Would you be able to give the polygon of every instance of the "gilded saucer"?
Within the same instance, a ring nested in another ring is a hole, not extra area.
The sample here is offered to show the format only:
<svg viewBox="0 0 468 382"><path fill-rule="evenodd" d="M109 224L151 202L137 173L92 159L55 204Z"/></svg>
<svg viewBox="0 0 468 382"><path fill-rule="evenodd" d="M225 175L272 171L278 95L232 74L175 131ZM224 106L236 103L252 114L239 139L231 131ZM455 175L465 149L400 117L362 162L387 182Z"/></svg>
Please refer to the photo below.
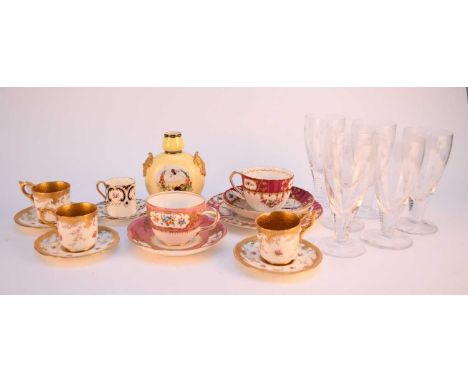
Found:
<svg viewBox="0 0 468 382"><path fill-rule="evenodd" d="M221 241L227 235L227 230L223 223L219 222L215 227L209 230L203 231L190 242L182 246L167 246L156 239L153 233L150 220L146 215L131 222L127 229L127 235L130 241L139 247L150 251L159 255L168 256L188 256L202 252L211 248Z"/></svg>
<svg viewBox="0 0 468 382"><path fill-rule="evenodd" d="M288 274L301 272L315 268L322 262L322 254L319 248L305 240L301 240L301 249L297 258L292 262L286 265L274 265L266 262L261 258L259 250L259 243L256 236L252 236L239 242L234 249L234 255L237 260L244 265L259 270L268 272Z"/></svg>
<svg viewBox="0 0 468 382"><path fill-rule="evenodd" d="M296 213L300 216L305 214L313 207L314 199L313 195L308 191L298 187L292 187L290 195L286 203L281 209ZM223 200L229 208L238 215L250 219L256 219L263 212L254 210L251 206L249 206L245 199L241 198L237 191L233 188L230 188L223 193ZM241 185L239 189L243 189Z"/></svg>
<svg viewBox="0 0 468 382"><path fill-rule="evenodd" d="M102 201L96 204L98 209L98 217L102 219L124 222L135 219L146 214L146 200L141 199L137 199L136 204L137 210L135 214L129 217L113 217L108 214L105 201Z"/></svg>
<svg viewBox="0 0 468 382"><path fill-rule="evenodd" d="M96 243L93 248L86 251L78 252L71 252L62 247L59 243L56 230L49 231L37 238L34 244L34 248L42 255L49 256L67 258L73 258L87 256L97 254L114 248L120 241L119 234L114 230L105 226L98 226L98 234Z"/></svg>
<svg viewBox="0 0 468 382"><path fill-rule="evenodd" d="M35 228L48 228L50 227L40 221L37 216L35 207L31 206L22 210L15 214L14 219L15 223L19 225L24 227Z"/></svg>
<svg viewBox="0 0 468 382"><path fill-rule="evenodd" d="M228 204L224 201L223 192L214 196L207 201L208 205L214 208L219 212L221 220L227 224L241 228L254 229L256 228L255 219L248 218L244 216L241 216L231 209ZM311 211L315 212L315 219L317 219L323 214L323 209L321 205L315 200L314 200L311 207Z"/></svg>

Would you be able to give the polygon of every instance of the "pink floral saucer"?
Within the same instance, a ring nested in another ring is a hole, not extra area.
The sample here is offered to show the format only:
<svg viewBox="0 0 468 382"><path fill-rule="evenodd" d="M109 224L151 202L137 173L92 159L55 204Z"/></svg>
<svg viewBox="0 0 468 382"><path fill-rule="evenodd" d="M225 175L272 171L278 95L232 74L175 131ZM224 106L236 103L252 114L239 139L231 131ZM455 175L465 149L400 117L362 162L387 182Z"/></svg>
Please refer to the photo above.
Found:
<svg viewBox="0 0 468 382"><path fill-rule="evenodd" d="M290 195L288 200L282 209L290 211L302 216L310 210L314 202L314 197L307 191L298 187L292 187ZM231 188L223 193L223 199L224 201L230 209L240 216L250 219L255 219L263 212L254 210L246 201L245 199L241 198L234 188ZM238 188L242 189L242 185Z"/></svg>
<svg viewBox="0 0 468 382"><path fill-rule="evenodd" d="M187 244L183 246L167 246L157 240L152 231L150 219L146 216L143 216L131 222L127 229L127 235L130 241L142 248L163 256L187 256L199 253L213 247L215 245L224 238L227 233L227 229L221 221L211 230L203 231Z"/></svg>
<svg viewBox="0 0 468 382"><path fill-rule="evenodd" d="M212 207L216 209L219 213L222 221L228 224L238 227L242 228L255 229L255 219L242 216L235 212L231 207L224 199L223 192L214 196L208 200L207 204ZM316 213L315 219L318 219L323 214L323 209L321 205L315 200L313 200L312 204L307 208ZM297 213L299 213L292 208L289 208L289 210ZM293 202L288 205L293 206L294 200L298 200L293 198Z"/></svg>

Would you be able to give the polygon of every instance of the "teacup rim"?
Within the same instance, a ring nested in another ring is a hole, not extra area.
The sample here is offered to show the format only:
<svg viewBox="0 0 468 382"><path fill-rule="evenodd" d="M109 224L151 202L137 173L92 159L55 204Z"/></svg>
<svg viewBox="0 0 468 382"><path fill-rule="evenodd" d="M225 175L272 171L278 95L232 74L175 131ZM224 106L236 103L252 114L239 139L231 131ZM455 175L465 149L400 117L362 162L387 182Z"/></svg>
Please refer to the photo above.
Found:
<svg viewBox="0 0 468 382"><path fill-rule="evenodd" d="M259 180L276 181L289 180L293 178L294 178L294 173L290 170L285 168L279 167L273 167L259 166L257 167L252 167L245 169L240 172L243 176L250 177L248 178ZM274 172L274 171L282 173L288 174L289 176L283 179L268 179L260 178L247 174L249 172L253 172L256 171L270 171Z"/></svg>
<svg viewBox="0 0 468 382"><path fill-rule="evenodd" d="M161 191L163 192L159 192L149 195L146 199L146 204L152 207L169 211L183 211L188 209L197 208L206 205L206 201L204 197L201 195L193 192L187 191ZM162 195L169 195L167 194L179 195L183 194L193 196L200 198L201 202L195 205L187 207L175 208L165 207L156 205L151 203L150 200L151 198Z"/></svg>
<svg viewBox="0 0 468 382"><path fill-rule="evenodd" d="M124 179L130 181L127 183L136 183L135 179L133 177L127 176L114 176L116 177L111 177L104 180L104 183L107 185L114 186L108 183L110 182L110 181L118 179Z"/></svg>
<svg viewBox="0 0 468 382"><path fill-rule="evenodd" d="M278 211L274 211L264 212L258 216L255 220L255 223L256 227L266 231L279 233L283 233L289 231L297 229L298 225L300 228L301 222L301 217L296 214L296 213L290 211L280 210L276 210ZM270 215L274 213L281 213L289 215L294 215L297 219L297 223L293 226L288 228L278 229L273 229L267 228L259 224L259 219L267 215Z"/></svg>
<svg viewBox="0 0 468 382"><path fill-rule="evenodd" d="M32 187L32 191L34 194L47 195L55 194L60 193L71 190L71 184L65 181L44 181L46 182L41 182L36 184ZM54 184L56 183L60 183L64 185L64 188L60 190L49 192L44 192L38 191L35 189L39 186L46 184Z"/></svg>

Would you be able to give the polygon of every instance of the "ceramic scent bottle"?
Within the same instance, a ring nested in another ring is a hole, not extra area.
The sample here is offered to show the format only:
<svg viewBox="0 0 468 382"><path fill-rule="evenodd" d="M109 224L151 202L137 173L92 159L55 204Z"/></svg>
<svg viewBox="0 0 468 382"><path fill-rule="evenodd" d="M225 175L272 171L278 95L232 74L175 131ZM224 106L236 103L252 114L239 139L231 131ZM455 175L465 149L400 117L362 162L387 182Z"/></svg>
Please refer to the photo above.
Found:
<svg viewBox="0 0 468 382"><path fill-rule="evenodd" d="M201 194L203 188L206 174L204 162L197 152L193 155L183 152L184 142L181 133L176 131L165 132L162 144L163 152L156 156L150 153L143 164L143 174L145 178L146 187L150 195L151 194L164 191L190 191Z"/></svg>

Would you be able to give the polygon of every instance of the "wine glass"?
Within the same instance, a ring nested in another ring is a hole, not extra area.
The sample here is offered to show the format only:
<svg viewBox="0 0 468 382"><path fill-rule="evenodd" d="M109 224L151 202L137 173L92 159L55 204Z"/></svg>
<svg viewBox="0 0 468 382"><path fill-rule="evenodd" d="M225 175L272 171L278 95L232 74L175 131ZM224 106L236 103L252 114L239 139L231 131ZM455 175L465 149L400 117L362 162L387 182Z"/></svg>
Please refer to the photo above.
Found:
<svg viewBox="0 0 468 382"><path fill-rule="evenodd" d="M366 250L361 241L350 238L350 224L361 204L369 183L369 174L372 174L376 147L374 129L361 124L354 124L349 130L344 123L330 127L326 132L323 143L324 157L324 175L328 198L335 223L335 236L321 240L321 249L325 254L338 257L354 257L362 255Z"/></svg>
<svg viewBox="0 0 468 382"><path fill-rule="evenodd" d="M308 157L314 185L314 197L322 206L326 212L323 215L319 220L323 226L329 229L334 229L334 222L329 212L329 206L324 176L323 160L324 152L323 153L325 135L329 129L344 127L346 122L345 116L339 115L331 115L305 114L304 137L305 145ZM358 231L364 229L364 225L360 220L354 219L351 226L351 231Z"/></svg>
<svg viewBox="0 0 468 382"><path fill-rule="evenodd" d="M369 185L368 190L365 195L362 203L357 214L358 218L371 219L379 219L379 211L376 198L375 183L375 179L373 175L369 178ZM374 128L380 135L384 134L385 139L390 139L392 143L395 137L396 127L396 123L393 121L370 121L356 120L354 124L366 125L371 128Z"/></svg>
<svg viewBox="0 0 468 382"><path fill-rule="evenodd" d="M399 217L409 199L410 192L414 185L417 172L422 162L424 151L424 137L417 130L410 128L405 128L401 138L397 141L393 141L387 138L389 134L387 129L376 132L377 140L377 149L375 173L375 181L377 201L379 206L381 225L380 229L364 231L361 235L361 239L368 244L375 247L395 250L409 248L413 243L409 236L396 231L396 225Z"/></svg>
<svg viewBox="0 0 468 382"><path fill-rule="evenodd" d="M423 220L424 214L429 198L436 190L450 156L453 140L453 133L449 131L438 129L434 130L425 130L425 148L423 161L417 175L417 180L410 194L410 204L409 217L401 218L398 224L397 229L406 233L423 235L436 233L438 229L436 225Z"/></svg>

